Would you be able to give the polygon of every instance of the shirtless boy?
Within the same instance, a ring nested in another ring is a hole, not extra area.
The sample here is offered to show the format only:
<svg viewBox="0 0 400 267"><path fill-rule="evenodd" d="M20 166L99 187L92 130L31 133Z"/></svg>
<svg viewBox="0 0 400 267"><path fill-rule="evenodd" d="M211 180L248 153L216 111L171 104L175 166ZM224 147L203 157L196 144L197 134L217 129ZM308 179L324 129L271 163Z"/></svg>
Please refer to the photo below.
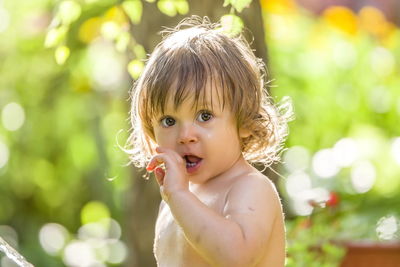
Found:
<svg viewBox="0 0 400 267"><path fill-rule="evenodd" d="M132 90L132 116L133 130L130 140L132 145L131 160L137 167L146 167L147 171L155 173L162 198L155 231L154 252L158 266L166 267L189 266L244 266L283 267L285 260L285 233L283 213L279 197L273 183L250 164L258 163L268 166L277 159L287 129L285 117L272 102L266 91L264 65L255 57L244 37L225 34L218 25L212 24L205 18L192 17L183 21L167 34L151 55L141 76Z"/></svg>

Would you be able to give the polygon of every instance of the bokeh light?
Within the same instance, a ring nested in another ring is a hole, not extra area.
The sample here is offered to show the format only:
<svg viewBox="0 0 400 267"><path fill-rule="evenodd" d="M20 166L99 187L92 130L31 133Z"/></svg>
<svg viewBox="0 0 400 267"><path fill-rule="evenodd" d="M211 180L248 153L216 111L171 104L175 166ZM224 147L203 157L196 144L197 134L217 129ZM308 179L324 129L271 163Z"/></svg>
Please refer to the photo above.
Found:
<svg viewBox="0 0 400 267"><path fill-rule="evenodd" d="M292 201L292 203L291 207L295 214L301 216L307 216L311 214L313 210L313 208L307 200L307 198L302 198L299 196Z"/></svg>
<svg viewBox="0 0 400 267"><path fill-rule="evenodd" d="M55 255L59 253L64 247L69 236L68 232L65 228L65 227L59 224L53 223L47 223L40 229L39 234L39 240L41 245L46 252L51 255Z"/></svg>
<svg viewBox="0 0 400 267"><path fill-rule="evenodd" d="M375 36L381 39L389 35L394 30L394 26L390 22L386 20L385 14L384 14L378 9L372 6L364 6L359 12L359 17L358 21L361 28Z"/></svg>
<svg viewBox="0 0 400 267"><path fill-rule="evenodd" d="M286 180L286 190L287 192L290 197L295 198L300 192L311 189L312 185L311 180L308 174L303 172L297 172L289 175Z"/></svg>
<svg viewBox="0 0 400 267"><path fill-rule="evenodd" d="M388 88L387 88L383 86L379 86L374 88L370 91L369 100L369 102L371 109L377 113L384 113L388 112L391 108L391 100L392 98L391 93Z"/></svg>
<svg viewBox="0 0 400 267"><path fill-rule="evenodd" d="M88 223L82 226L78 231L78 237L82 240L90 240L95 239L93 240L102 239L109 239L118 240L121 236L121 228L120 226L115 220L107 218L108 219L103 219L96 222L90 223Z"/></svg>
<svg viewBox="0 0 400 267"><path fill-rule="evenodd" d="M327 23L327 24L348 34L352 35L356 34L357 30L357 18L355 13L350 9L346 7L342 6L331 6L333 7L329 7L323 12L323 17Z"/></svg>
<svg viewBox="0 0 400 267"><path fill-rule="evenodd" d="M387 216L380 218L378 222L377 223L376 232L380 240L390 240L394 239L398 237L397 233L399 229L399 221L396 217L392 215L393 216Z"/></svg>
<svg viewBox="0 0 400 267"><path fill-rule="evenodd" d="M0 3L0 33L4 32L9 27L10 21L10 17L9 13L5 8L1 6L1 1Z"/></svg>
<svg viewBox="0 0 400 267"><path fill-rule="evenodd" d="M9 150L6 144L1 141L1 138L0 141L0 169L4 167L7 163L9 159Z"/></svg>
<svg viewBox="0 0 400 267"><path fill-rule="evenodd" d="M4 128L5 128L10 131L15 131L19 129L23 124L25 120L25 114L24 110L20 104L13 102L11 102L4 106L3 110L2 111L2 121Z"/></svg>
<svg viewBox="0 0 400 267"><path fill-rule="evenodd" d="M118 240L116 241L107 243L108 251L109 251L109 255L106 261L112 264L119 264L125 261L127 257L128 253L128 249L124 243Z"/></svg>
<svg viewBox="0 0 400 267"><path fill-rule="evenodd" d="M119 264L125 261L128 253L128 250L126 246L120 239L122 231L120 225L116 220L109 218L104 218L97 221L84 224L79 229L75 239L70 241L66 246L63 253L63 261L69 266L75 266L76 262L84 261L78 266L108 266L104 263ZM89 213L95 210L100 210L99 207L94 207L97 203L91 203L91 208L85 207L88 213L87 209L93 209ZM91 220L96 219L91 216Z"/></svg>
<svg viewBox="0 0 400 267"><path fill-rule="evenodd" d="M296 20L291 17L287 16L284 16L276 14L271 14L269 18L271 24L269 28L271 38L279 42L285 43L289 43L300 39L301 33L298 28L298 25L296 24Z"/></svg>
<svg viewBox="0 0 400 267"><path fill-rule="evenodd" d="M308 190L305 190L298 193L296 195L292 200L292 208L297 215L304 216L310 215L313 211L314 207L318 206L320 207L324 207L326 202L329 198L329 192L327 189L320 187L316 187Z"/></svg>
<svg viewBox="0 0 400 267"><path fill-rule="evenodd" d="M332 57L333 61L339 68L344 69L349 69L354 66L357 60L357 51L353 45L349 42L347 42L343 40L344 41L340 41L333 43L333 50Z"/></svg>
<svg viewBox="0 0 400 267"><path fill-rule="evenodd" d="M359 151L357 146L357 142L354 139L350 138L343 138L338 141L335 144L333 148L333 153L334 161L338 166L343 167L348 167L352 165L359 157Z"/></svg>
<svg viewBox="0 0 400 267"><path fill-rule="evenodd" d="M351 170L351 180L354 190L359 193L364 193L368 191L373 187L376 177L376 171L374 165L370 162L366 160L356 162L353 166Z"/></svg>
<svg viewBox="0 0 400 267"><path fill-rule="evenodd" d="M335 176L340 170L340 167L336 164L334 151L331 149L323 149L315 153L312 160L312 167L315 174L322 178L331 178Z"/></svg>
<svg viewBox="0 0 400 267"><path fill-rule="evenodd" d="M284 155L283 156L283 160L285 168L290 172L292 172L304 170L309 166L310 162L310 153L305 147L299 146L294 146L285 151Z"/></svg>
<svg viewBox="0 0 400 267"><path fill-rule="evenodd" d="M395 162L400 165L400 137L395 137L392 142L391 149L392 155Z"/></svg>
<svg viewBox="0 0 400 267"><path fill-rule="evenodd" d="M395 161L399 166L400 164L400 137L396 137L392 142L391 149L391 153Z"/></svg>
<svg viewBox="0 0 400 267"><path fill-rule="evenodd" d="M68 266L77 266L84 267L99 266L100 262L96 259L96 255L94 249L87 243L83 241L74 240L67 245L64 251L63 258L64 263Z"/></svg>
<svg viewBox="0 0 400 267"><path fill-rule="evenodd" d="M104 204L102 202L96 201L93 201L89 202L82 208L81 213L81 220L83 225L93 222L97 222L103 219L107 219L110 217L110 213L108 207Z"/></svg>
<svg viewBox="0 0 400 267"><path fill-rule="evenodd" d="M88 53L91 71L91 76L94 82L95 88L101 91L115 91L124 82L125 66L125 61L121 54L116 52L112 44L99 39L91 44L90 45Z"/></svg>
<svg viewBox="0 0 400 267"><path fill-rule="evenodd" d="M391 51L390 51L383 47L377 47L371 52L370 61L370 65L374 73L378 75L380 77L385 77L390 75L393 73L395 66L395 59Z"/></svg>

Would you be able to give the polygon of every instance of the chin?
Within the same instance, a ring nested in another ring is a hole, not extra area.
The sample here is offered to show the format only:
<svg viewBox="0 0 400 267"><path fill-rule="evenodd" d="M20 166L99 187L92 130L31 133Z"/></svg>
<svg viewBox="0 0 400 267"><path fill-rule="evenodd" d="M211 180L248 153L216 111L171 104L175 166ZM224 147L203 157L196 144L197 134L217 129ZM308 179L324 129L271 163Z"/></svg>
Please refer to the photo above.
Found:
<svg viewBox="0 0 400 267"><path fill-rule="evenodd" d="M192 184L203 184L210 180L212 178L205 177L204 175L198 174L193 174L188 176L189 180Z"/></svg>

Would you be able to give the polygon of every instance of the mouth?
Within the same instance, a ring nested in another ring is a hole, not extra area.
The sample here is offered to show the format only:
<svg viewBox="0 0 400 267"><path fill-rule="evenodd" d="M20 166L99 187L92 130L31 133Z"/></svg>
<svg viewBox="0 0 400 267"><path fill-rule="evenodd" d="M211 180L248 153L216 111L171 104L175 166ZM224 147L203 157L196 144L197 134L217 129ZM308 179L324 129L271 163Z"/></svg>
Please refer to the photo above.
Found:
<svg viewBox="0 0 400 267"><path fill-rule="evenodd" d="M186 162L186 168L188 172L188 173L192 173L196 171L200 166L202 162L203 159L194 155L184 155L183 158Z"/></svg>

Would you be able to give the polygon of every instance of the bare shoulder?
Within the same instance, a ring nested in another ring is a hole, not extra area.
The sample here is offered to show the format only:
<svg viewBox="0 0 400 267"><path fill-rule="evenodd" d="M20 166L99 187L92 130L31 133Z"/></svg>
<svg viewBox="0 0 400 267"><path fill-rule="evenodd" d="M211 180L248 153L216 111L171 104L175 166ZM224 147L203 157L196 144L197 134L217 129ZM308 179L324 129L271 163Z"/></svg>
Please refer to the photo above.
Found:
<svg viewBox="0 0 400 267"><path fill-rule="evenodd" d="M278 193L273 183L266 177L257 170L237 178L232 185L227 195L223 213L224 217L237 223L241 230L245 241L245 245L247 253L251 254L256 262L261 261L268 251L274 251L268 243L273 240L284 240L283 221L283 213ZM277 243L273 245L277 246Z"/></svg>
<svg viewBox="0 0 400 267"><path fill-rule="evenodd" d="M256 170L252 172L242 176L235 180L230 189L227 195L226 204L234 205L236 209L243 209L242 205L247 205L247 209L253 209L257 208L263 210L267 207L272 211L271 209L280 208L280 201L278 193L275 186L271 180L258 171Z"/></svg>

